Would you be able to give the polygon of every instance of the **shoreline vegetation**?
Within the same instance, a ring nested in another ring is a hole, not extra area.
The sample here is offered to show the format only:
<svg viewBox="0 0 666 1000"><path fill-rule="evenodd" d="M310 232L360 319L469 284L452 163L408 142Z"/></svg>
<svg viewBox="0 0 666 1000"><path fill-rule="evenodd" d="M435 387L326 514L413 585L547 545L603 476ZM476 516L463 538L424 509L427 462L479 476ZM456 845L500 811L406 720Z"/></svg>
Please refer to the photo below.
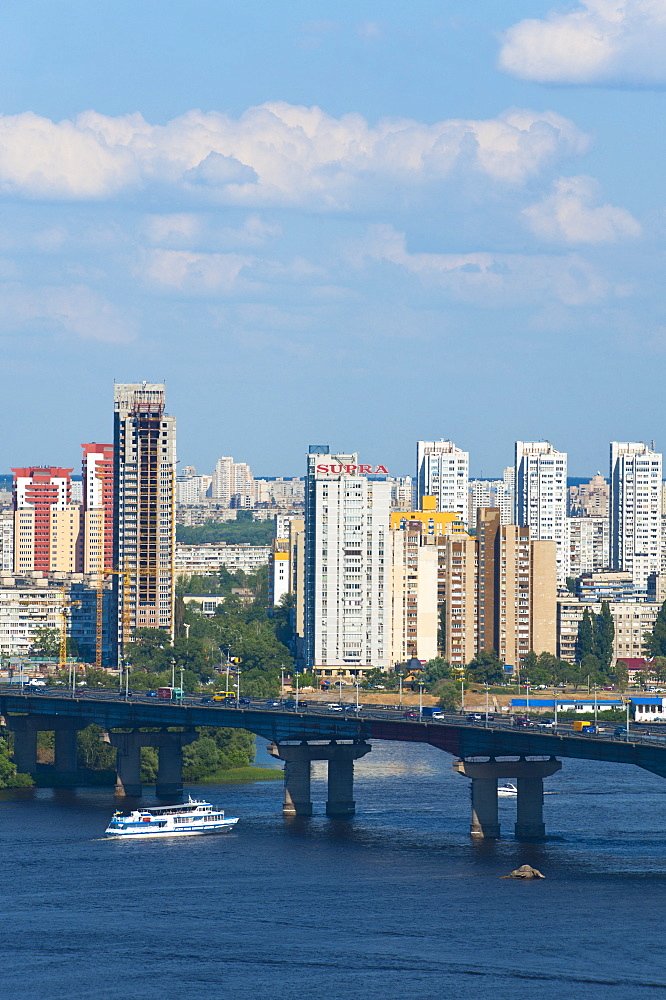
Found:
<svg viewBox="0 0 666 1000"><path fill-rule="evenodd" d="M195 785L220 784L283 779L284 775L282 768L271 768L252 766L244 766L218 771L194 781L184 781L184 786Z"/></svg>

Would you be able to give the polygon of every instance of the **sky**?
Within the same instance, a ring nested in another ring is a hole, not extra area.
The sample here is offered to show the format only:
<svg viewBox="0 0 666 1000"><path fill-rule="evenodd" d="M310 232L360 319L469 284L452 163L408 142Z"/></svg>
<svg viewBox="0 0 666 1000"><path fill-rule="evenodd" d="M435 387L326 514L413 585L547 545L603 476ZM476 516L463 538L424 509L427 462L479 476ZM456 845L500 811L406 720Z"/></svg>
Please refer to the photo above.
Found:
<svg viewBox="0 0 666 1000"><path fill-rule="evenodd" d="M4 430L0 445L0 471L31 464L80 465L80 442L111 440L113 381L167 381L168 410L178 418L178 459L209 473L220 454L250 463L255 475L302 475L308 443L325 443L401 475L414 474L416 440L447 438L469 451L472 475L495 476L513 460L514 440L545 440L569 454L570 476L607 472L609 440L652 441L666 450L666 412L661 402L666 342L664 307L666 0L501 0L381 0L253 0L5 0L0 9L0 325Z"/></svg>

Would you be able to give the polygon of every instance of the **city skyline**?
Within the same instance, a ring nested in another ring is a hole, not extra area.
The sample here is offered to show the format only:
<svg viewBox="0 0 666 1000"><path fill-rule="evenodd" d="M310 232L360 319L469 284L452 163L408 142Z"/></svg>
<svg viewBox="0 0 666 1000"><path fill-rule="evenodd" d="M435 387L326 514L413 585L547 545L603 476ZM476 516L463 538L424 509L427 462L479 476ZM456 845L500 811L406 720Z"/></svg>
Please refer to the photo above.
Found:
<svg viewBox="0 0 666 1000"><path fill-rule="evenodd" d="M585 0L558 14L552 0L464 3L426 0L414 11L373 1L245 6L201 0L194 18L189 4L90 4L70 0L56 12L45 0L32 0L0 14L8 54L0 70L0 184L5 212L0 231L0 319L7 409L18 413L29 394L31 419L17 422L12 446L0 445L0 469L18 463L17 451L33 462L67 464L83 411L93 440L108 440L106 381L166 381L173 411L181 414L180 453L198 468L212 468L216 440L263 474L298 474L305 440L353 441L361 456L403 474L413 467L412 441L446 437L472 454L472 474L498 476L510 462L510 442L545 438L568 453L572 476L604 469L607 440L666 441L664 421L655 413L664 344L659 265L663 244L662 141L658 122L664 18L655 3Z"/></svg>

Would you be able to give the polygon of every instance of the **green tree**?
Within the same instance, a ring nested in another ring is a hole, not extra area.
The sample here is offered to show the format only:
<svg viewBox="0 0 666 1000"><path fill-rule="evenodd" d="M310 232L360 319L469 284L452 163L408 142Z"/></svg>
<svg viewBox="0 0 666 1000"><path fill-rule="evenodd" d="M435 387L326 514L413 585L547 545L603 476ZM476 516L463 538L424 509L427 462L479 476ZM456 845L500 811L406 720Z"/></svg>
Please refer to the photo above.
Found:
<svg viewBox="0 0 666 1000"><path fill-rule="evenodd" d="M457 710L461 704L461 691L459 685L453 681L445 681L439 689L439 706L442 710L452 712Z"/></svg>
<svg viewBox="0 0 666 1000"><path fill-rule="evenodd" d="M34 655L48 657L58 657L60 646L60 629L43 626L36 628L33 634L33 639L30 652Z"/></svg>
<svg viewBox="0 0 666 1000"><path fill-rule="evenodd" d="M602 670L608 673L610 669L613 658L613 649L615 634L614 620L607 601L602 601L600 614L596 616L596 654L600 662Z"/></svg>
<svg viewBox="0 0 666 1000"><path fill-rule="evenodd" d="M575 594L576 590L576 577L566 577L566 585L567 589L571 594Z"/></svg>
<svg viewBox="0 0 666 1000"><path fill-rule="evenodd" d="M666 657L666 600L662 605L655 621L652 632L646 632L643 636L648 657Z"/></svg>
<svg viewBox="0 0 666 1000"><path fill-rule="evenodd" d="M596 655L596 644L595 627L589 609L585 608L583 616L579 625L576 646L576 658L580 663L587 655Z"/></svg>
<svg viewBox="0 0 666 1000"><path fill-rule="evenodd" d="M581 660L581 676L585 682L589 676L589 683L594 684L599 683L603 680L604 676L599 658L593 654L588 654Z"/></svg>
<svg viewBox="0 0 666 1000"><path fill-rule="evenodd" d="M442 657L436 657L426 662L423 669L422 677L425 687L425 689L429 691L439 683L452 677L452 671L449 663Z"/></svg>
<svg viewBox="0 0 666 1000"><path fill-rule="evenodd" d="M616 661L611 676L616 687L623 692L627 690L629 682L628 675L628 671L626 665L620 661Z"/></svg>
<svg viewBox="0 0 666 1000"><path fill-rule="evenodd" d="M102 727L95 724L91 724L77 734L78 749L77 753L79 767L94 769L114 769L116 765L116 749L101 740L103 731Z"/></svg>
<svg viewBox="0 0 666 1000"><path fill-rule="evenodd" d="M505 679L504 667L496 651L487 649L482 651L469 663L467 668L473 680L478 682L491 684L496 683L500 683Z"/></svg>

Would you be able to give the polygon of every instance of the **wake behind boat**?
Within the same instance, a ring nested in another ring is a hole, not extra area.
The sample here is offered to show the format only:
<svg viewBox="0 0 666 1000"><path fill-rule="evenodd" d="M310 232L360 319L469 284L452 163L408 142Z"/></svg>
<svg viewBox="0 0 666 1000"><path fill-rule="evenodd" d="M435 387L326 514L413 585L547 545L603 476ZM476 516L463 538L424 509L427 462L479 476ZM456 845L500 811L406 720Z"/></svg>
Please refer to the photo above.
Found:
<svg viewBox="0 0 666 1000"><path fill-rule="evenodd" d="M105 832L109 837L137 837L182 836L230 832L238 821L238 817L225 818L224 812L215 808L211 803L194 800L190 797L187 803L134 810L127 814L117 811L113 816Z"/></svg>

